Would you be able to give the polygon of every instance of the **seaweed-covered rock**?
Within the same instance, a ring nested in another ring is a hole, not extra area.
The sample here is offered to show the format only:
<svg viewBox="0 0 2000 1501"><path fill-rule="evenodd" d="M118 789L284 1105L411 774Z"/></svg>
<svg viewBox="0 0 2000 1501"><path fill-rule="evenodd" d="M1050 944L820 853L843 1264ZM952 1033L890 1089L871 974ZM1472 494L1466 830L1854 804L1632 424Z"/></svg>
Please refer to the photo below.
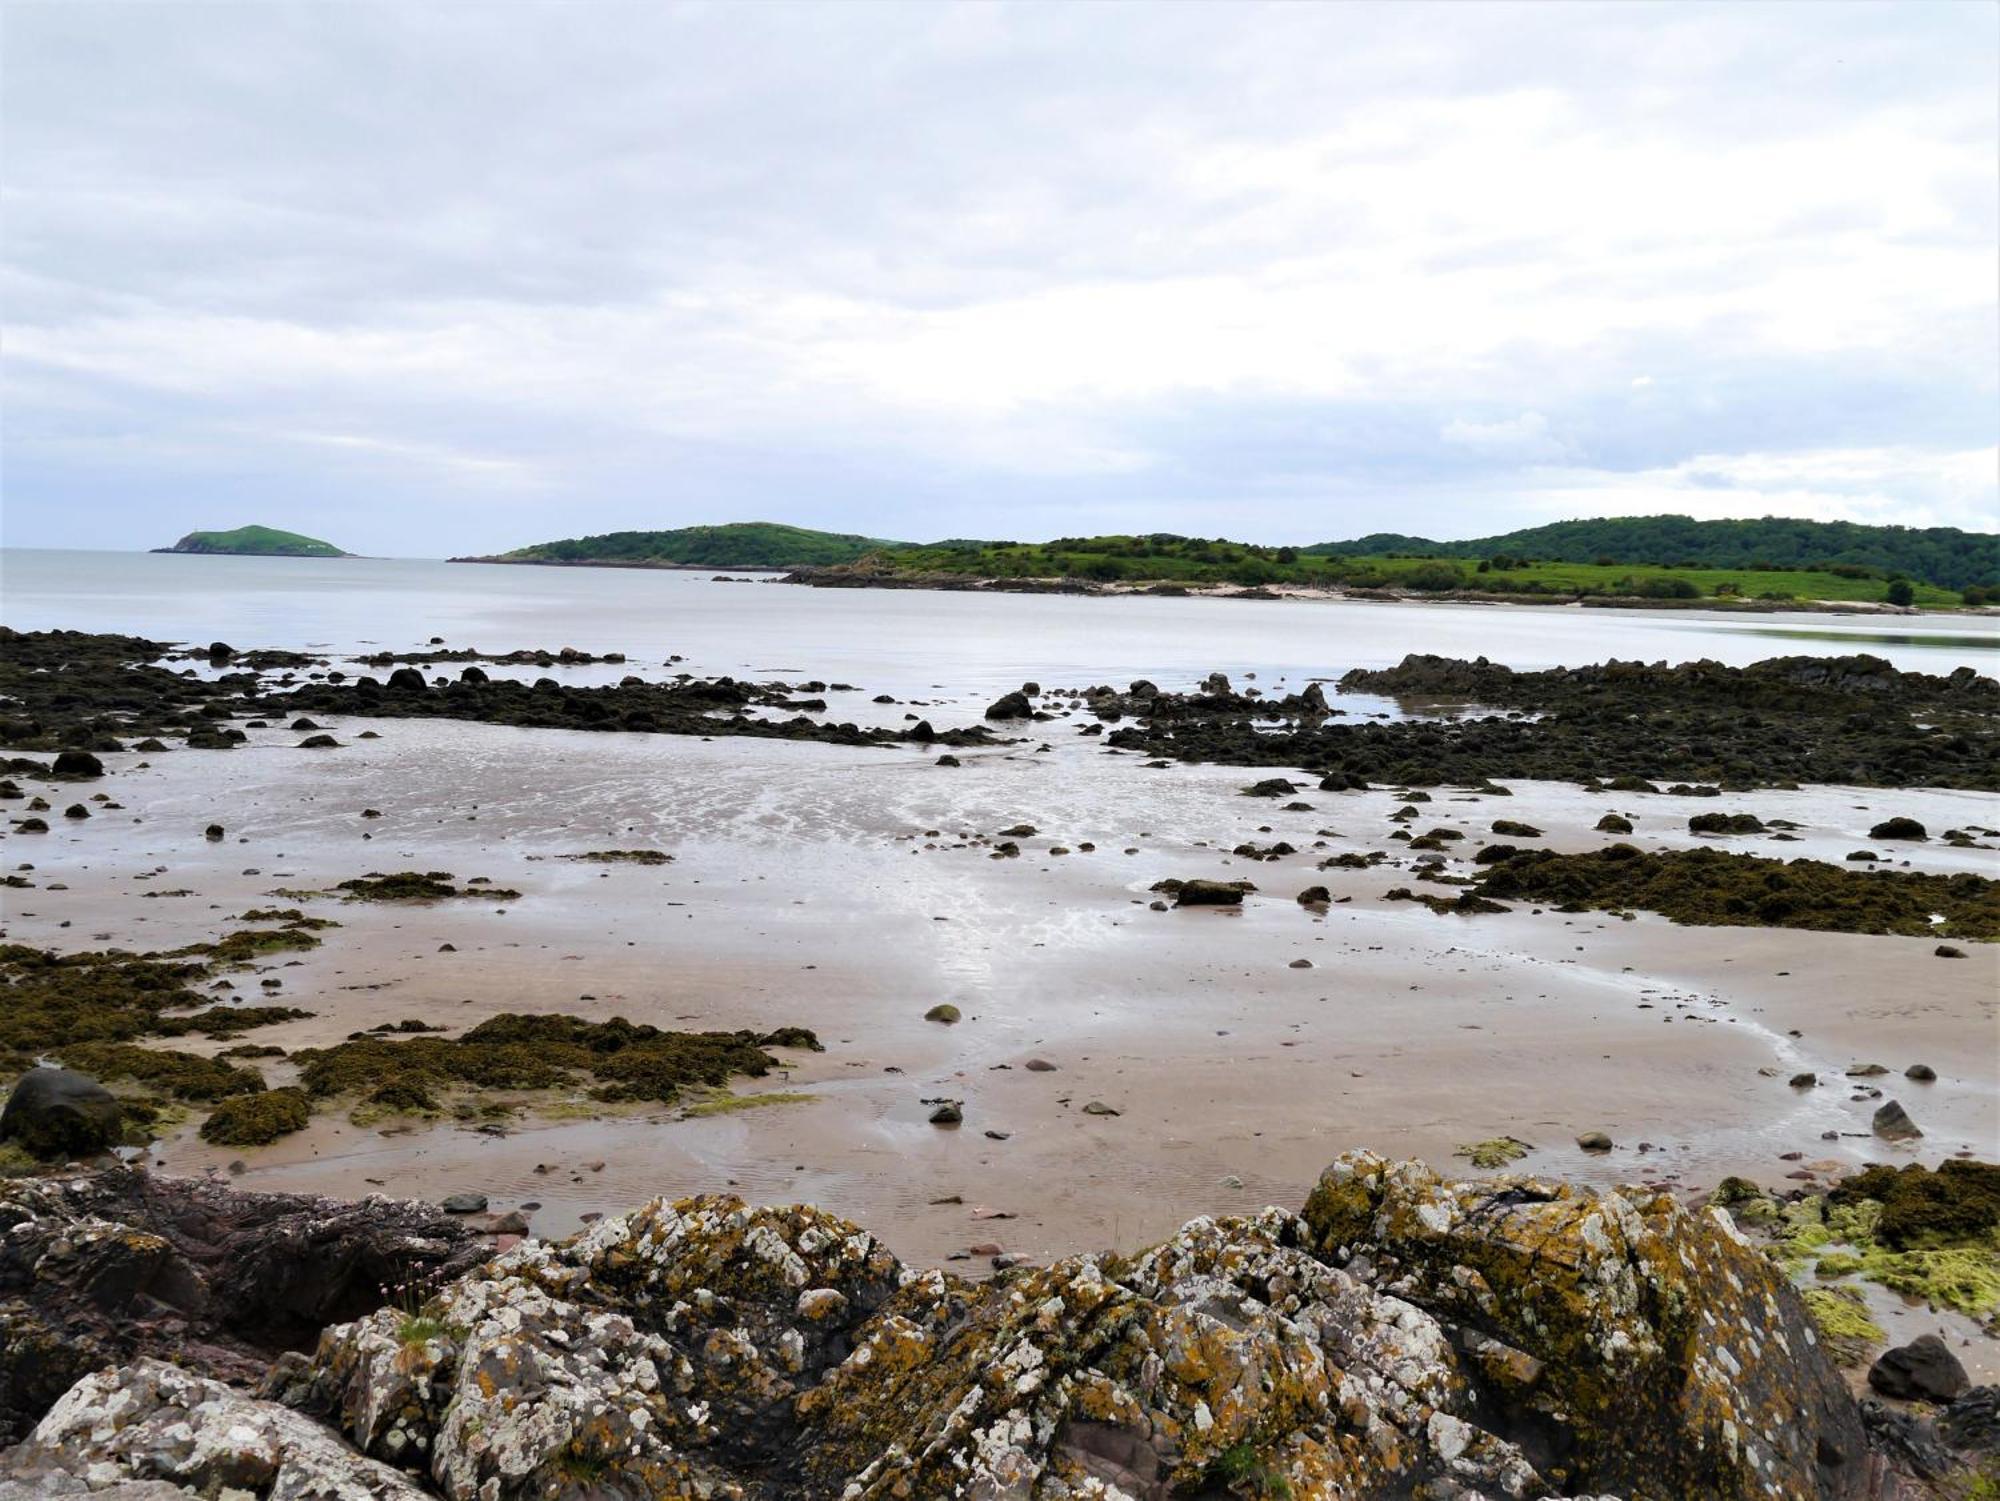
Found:
<svg viewBox="0 0 2000 1501"><path fill-rule="evenodd" d="M1869 838L1879 840L1923 841L1928 839L1927 831L1923 823L1908 817L1896 816L1872 826L1869 831Z"/></svg>
<svg viewBox="0 0 2000 1501"><path fill-rule="evenodd" d="M1526 1359L1505 1397L1517 1421L1546 1433L1552 1479L1635 1497L1847 1497L1863 1494L1862 1436L1854 1404L1822 1350L1799 1298L1777 1266L1743 1240L1720 1209L1696 1216L1665 1192L1628 1188L1605 1192L1525 1178L1453 1185L1416 1163L1395 1164L1361 1152L1330 1166L1303 1211L1316 1251L1338 1264L1365 1265L1381 1287Z"/></svg>
<svg viewBox="0 0 2000 1501"><path fill-rule="evenodd" d="M122 1111L116 1096L87 1075L61 1068L32 1068L20 1076L0 1113L0 1141L16 1141L33 1156L81 1158L110 1149L122 1140Z"/></svg>
<svg viewBox="0 0 2000 1501"><path fill-rule="evenodd" d="M1034 711L1032 703L1023 692L1013 691L1001 696L986 709L984 717L990 719L1013 719L1030 717Z"/></svg>
<svg viewBox="0 0 2000 1501"><path fill-rule="evenodd" d="M1761 833L1766 831L1766 826L1760 818L1747 812L1730 813L1711 812L1691 816L1687 822L1690 833L1728 835Z"/></svg>
<svg viewBox="0 0 2000 1501"><path fill-rule="evenodd" d="M357 1453L329 1430L279 1404L250 1397L220 1382L151 1358L86 1376L62 1397L25 1442L0 1459L0 1498L109 1493L136 1501L165 1501L165 1497L265 1496L300 1501L421 1501L425 1493L396 1471Z"/></svg>

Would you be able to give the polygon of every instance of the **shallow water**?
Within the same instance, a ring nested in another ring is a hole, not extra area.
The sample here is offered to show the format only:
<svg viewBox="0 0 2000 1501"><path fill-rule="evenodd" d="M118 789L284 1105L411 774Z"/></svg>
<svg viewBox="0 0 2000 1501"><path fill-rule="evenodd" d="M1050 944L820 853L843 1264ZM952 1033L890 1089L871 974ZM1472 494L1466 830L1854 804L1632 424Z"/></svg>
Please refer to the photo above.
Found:
<svg viewBox="0 0 2000 1501"><path fill-rule="evenodd" d="M625 651L642 666L681 653L692 672L759 676L806 675L857 682L873 691L986 693L1016 686L1024 679L1060 682L1188 681L1212 670L1300 678L1393 664L1410 651L1492 659L1525 669L1617 658L1679 661L1705 657L1736 665L1787 653L1873 652L1903 667L1942 673L1965 663L1989 669L2000 621L1945 617L1906 638L1865 617L1799 614L1780 617L1655 611L1382 602L1277 601L809 589L771 581L716 583L708 572L540 568L379 559L313 560L0 549L0 622L23 630L56 627L116 631L201 643L340 650L421 645L431 636L489 651L569 645L588 652Z"/></svg>

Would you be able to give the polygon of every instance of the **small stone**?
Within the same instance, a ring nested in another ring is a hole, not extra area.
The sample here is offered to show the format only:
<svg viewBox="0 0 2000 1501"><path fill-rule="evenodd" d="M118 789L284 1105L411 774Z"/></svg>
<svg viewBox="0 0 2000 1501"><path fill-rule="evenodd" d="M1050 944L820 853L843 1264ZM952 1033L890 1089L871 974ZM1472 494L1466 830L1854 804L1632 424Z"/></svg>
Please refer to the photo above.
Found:
<svg viewBox="0 0 2000 1501"><path fill-rule="evenodd" d="M1296 970L1313 968L1312 962L1304 958L1299 958L1289 962L1288 967Z"/></svg>
<svg viewBox="0 0 2000 1501"><path fill-rule="evenodd" d="M1796 1089L1809 1089L1815 1087L1818 1082L1817 1075L1812 1072L1802 1072L1792 1076L1789 1081L1790 1086Z"/></svg>
<svg viewBox="0 0 2000 1501"><path fill-rule="evenodd" d="M1121 1112L1099 1100L1093 1099L1082 1108L1082 1113L1093 1116L1110 1117L1119 1116Z"/></svg>
<svg viewBox="0 0 2000 1501"><path fill-rule="evenodd" d="M485 1212L488 1205L488 1198L485 1194L476 1192L462 1192L449 1195L440 1202L440 1208L450 1214L472 1214Z"/></svg>
<svg viewBox="0 0 2000 1501"><path fill-rule="evenodd" d="M1904 1076L1911 1080L1919 1082L1934 1082L1937 1077L1935 1070L1929 1064L1917 1063L1908 1067L1904 1072Z"/></svg>
<svg viewBox="0 0 2000 1501"><path fill-rule="evenodd" d="M1923 1134L1898 1101L1891 1100L1876 1111L1872 1123L1874 1134L1889 1140L1907 1140L1921 1138Z"/></svg>
<svg viewBox="0 0 2000 1501"><path fill-rule="evenodd" d="M960 1124L963 1119L961 1102L947 1101L941 1102L934 1107L928 1118L931 1124L941 1126L954 1126Z"/></svg>
<svg viewBox="0 0 2000 1501"><path fill-rule="evenodd" d="M1908 1344L1885 1351L1868 1371L1868 1383L1873 1390L1897 1400L1922 1399L1948 1403L1966 1390L1971 1383L1962 1364L1936 1334L1924 1334Z"/></svg>
<svg viewBox="0 0 2000 1501"><path fill-rule="evenodd" d="M1027 1071L1036 1072L1048 1072L1057 1071L1058 1066L1051 1061L1040 1057L1034 1057L1027 1060L1023 1066Z"/></svg>
<svg viewBox="0 0 2000 1501"><path fill-rule="evenodd" d="M1579 1135L1575 1140L1578 1147L1588 1152L1609 1152L1613 1147L1613 1140L1603 1131L1589 1131Z"/></svg>
<svg viewBox="0 0 2000 1501"><path fill-rule="evenodd" d="M961 1020L962 1013L958 1007L949 1003L941 1003L929 1009L923 1016L926 1021L950 1025L955 1024Z"/></svg>

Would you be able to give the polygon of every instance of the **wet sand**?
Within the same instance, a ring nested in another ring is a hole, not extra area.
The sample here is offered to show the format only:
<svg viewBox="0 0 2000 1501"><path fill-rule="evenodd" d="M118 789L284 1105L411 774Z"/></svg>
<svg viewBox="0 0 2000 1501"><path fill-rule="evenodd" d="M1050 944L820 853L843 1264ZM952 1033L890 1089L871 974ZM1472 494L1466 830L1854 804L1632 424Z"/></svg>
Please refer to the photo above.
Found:
<svg viewBox="0 0 2000 1501"><path fill-rule="evenodd" d="M828 1047L741 1091L803 1091L813 1099L686 1121L661 1108L584 1121L528 1112L501 1138L458 1125L362 1130L325 1111L308 1131L251 1153L211 1148L186 1128L161 1143L155 1161L171 1172L218 1170L240 1155L245 1186L432 1195L477 1188L500 1209L536 1201L535 1229L554 1235L647 1198L730 1187L751 1199L809 1199L878 1229L905 1258L927 1264L985 1242L1034 1258L1163 1236L1192 1215L1300 1202L1323 1162L1355 1145L1447 1164L1456 1145L1505 1134L1536 1145L1523 1167L1603 1182L1651 1179L1703 1190L1731 1171L1779 1185L1790 1172L1993 1150L2000 1128L1994 952L1941 961L1925 939L1675 927L1655 917L1445 916L1380 898L1406 870L1315 871L1325 854L1393 845L1387 795L1304 793L1310 813L1239 795L1246 773L1212 766L1149 770L1054 722L1025 743L938 769L929 754L748 741L588 735L442 723L338 724L343 750L299 752L289 731L254 731L250 749L112 758L118 812L7 841L5 864L33 861L38 889L7 892L8 937L37 945L163 948L214 935L228 915L372 870L443 869L521 890L521 900L409 907L317 900L303 905L341 922L318 951L265 964L261 976L316 1017L250 1034L292 1049L409 1016L458 1028L507 1010L556 1010L690 1028L811 1026ZM1512 798L1437 798L1411 828L1463 827L1468 855L1496 816L1536 823L1558 849L1600 845L1590 826L1611 807L1639 817L1638 844L1683 847L1688 812L1742 808L1803 823L1799 842L1730 841L1768 854L1842 856L1889 810L1939 826L1996 821L1991 797L1838 788L1713 799L1610 796L1523 782ZM1874 1060L1927 1135L1908 1149L1866 1135L1876 1100L1851 1100L1840 1070ZM1148 909L1154 880L1198 875L1253 879L1261 890L1241 911ZM604 847L661 847L677 857L666 867L595 866L548 857ZM1925 845L1902 856L1924 869L1992 869L1993 853ZM1025 821L1040 829L1013 860L961 839ZM1301 853L1272 864L1228 855L1235 842L1286 839ZM1316 917L1292 898L1313 883L1352 900ZM932 1127L924 1099L963 1099L963 1127ZM1597 1157L1572 1144L1595 1128L1619 1146ZM956 1027L921 1020L941 1000L965 1012ZM1785 1080L1808 1068L1830 1083L1799 1094ZM1938 1069L1935 1085L1901 1079L1920 1060Z"/></svg>

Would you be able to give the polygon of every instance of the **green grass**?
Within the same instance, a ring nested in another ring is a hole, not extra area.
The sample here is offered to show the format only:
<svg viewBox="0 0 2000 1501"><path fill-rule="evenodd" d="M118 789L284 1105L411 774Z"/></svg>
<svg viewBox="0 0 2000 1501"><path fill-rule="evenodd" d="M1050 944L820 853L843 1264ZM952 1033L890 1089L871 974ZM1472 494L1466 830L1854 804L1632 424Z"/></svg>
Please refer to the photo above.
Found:
<svg viewBox="0 0 2000 1501"><path fill-rule="evenodd" d="M181 538L168 552L273 556L340 557L349 556L331 543L283 530L257 525L250 525L225 531L194 531Z"/></svg>
<svg viewBox="0 0 2000 1501"><path fill-rule="evenodd" d="M800 1092L773 1091L746 1095L725 1094L689 1105L683 1113L690 1118L715 1116L771 1106L811 1102L816 1096Z"/></svg>
<svg viewBox="0 0 2000 1501"><path fill-rule="evenodd" d="M1540 562L1480 572L1481 559L1377 555L1331 556L1243 543L1158 535L1063 538L1048 543L964 542L885 548L868 555L868 562L897 573L934 573L1009 579L1079 578L1104 582L1261 585L1276 584L1355 588L1388 587L1447 593L1454 588L1543 598L1643 594L1663 580L1680 580L1702 598L1784 599L1881 602L1888 583L1879 577L1855 578L1823 570L1634 566L1622 564ZM1958 593L1920 582L1914 585L1914 603L1935 607L1958 606Z"/></svg>

